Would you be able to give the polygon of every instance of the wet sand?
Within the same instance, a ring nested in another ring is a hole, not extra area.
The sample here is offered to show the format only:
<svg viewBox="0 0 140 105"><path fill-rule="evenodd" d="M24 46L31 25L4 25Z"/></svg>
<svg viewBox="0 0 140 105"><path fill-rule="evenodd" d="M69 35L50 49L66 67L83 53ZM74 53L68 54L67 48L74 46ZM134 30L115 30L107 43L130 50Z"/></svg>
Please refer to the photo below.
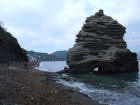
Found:
<svg viewBox="0 0 140 105"><path fill-rule="evenodd" d="M87 96L78 92L78 91L72 88L67 87L61 84L57 83L51 78L56 74L54 73L48 73L46 72L33 69L34 68L30 66L26 67L22 66L25 64L21 63L14 63L9 66L8 68L6 64L0 64L0 105L102 105L98 103L98 102L91 99Z"/></svg>

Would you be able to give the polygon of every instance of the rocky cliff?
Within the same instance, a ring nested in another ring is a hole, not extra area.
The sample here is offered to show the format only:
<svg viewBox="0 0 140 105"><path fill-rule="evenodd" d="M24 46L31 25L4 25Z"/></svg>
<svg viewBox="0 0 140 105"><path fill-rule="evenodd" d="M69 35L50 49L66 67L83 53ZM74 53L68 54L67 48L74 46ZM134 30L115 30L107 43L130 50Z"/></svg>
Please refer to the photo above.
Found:
<svg viewBox="0 0 140 105"><path fill-rule="evenodd" d="M5 62L21 61L28 61L28 58L25 52L20 46L15 38L1 26L0 27L0 63Z"/></svg>
<svg viewBox="0 0 140 105"><path fill-rule="evenodd" d="M76 43L73 48L69 49L68 55L67 58L67 63L69 66L69 70L72 72L76 73L95 72L109 73L120 72L137 72L138 70L138 66L137 57L136 53L132 53L128 48L127 50L127 45L123 38L125 31L126 28L111 17L104 15L103 10L99 10L94 16L87 17L87 18L80 32L77 34Z"/></svg>

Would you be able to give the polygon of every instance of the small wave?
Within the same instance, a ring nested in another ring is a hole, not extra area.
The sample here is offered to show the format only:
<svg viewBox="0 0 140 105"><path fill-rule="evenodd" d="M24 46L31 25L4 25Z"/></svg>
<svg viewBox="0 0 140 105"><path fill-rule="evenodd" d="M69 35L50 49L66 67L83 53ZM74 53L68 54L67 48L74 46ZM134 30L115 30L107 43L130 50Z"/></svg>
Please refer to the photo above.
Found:
<svg viewBox="0 0 140 105"><path fill-rule="evenodd" d="M110 77L88 75L82 76L82 78L91 83L92 82L92 84L87 83L88 82L83 82L72 76L70 76L66 74L58 75L55 80L57 80L57 82L76 89L80 92L85 94L92 98L93 99L99 101L100 103L112 105L140 105L140 89L139 91L140 85L140 73L138 74L134 74L133 76L132 72L130 75L114 75L112 77L108 76ZM66 62L62 62L58 61L60 62L41 62L40 66L35 68L37 69L49 72L56 72L63 69L66 64ZM126 88L124 87L127 85L128 85ZM89 76L91 77L93 78L89 78ZM89 81L92 80L94 80L94 81ZM114 77L115 76L115 78L111 78ZM118 79L119 78L121 79ZM86 80L87 79L89 80ZM128 81L129 80L131 81Z"/></svg>
<svg viewBox="0 0 140 105"><path fill-rule="evenodd" d="M67 80L68 79L63 79L59 79L57 82L62 84L66 86L74 88L80 92L85 94L92 98L93 99L98 101L103 104L116 105L140 105L140 97L137 97L131 94L127 93L123 93L119 91L114 91L98 88L93 88L95 87L88 84L81 82L77 80L78 81L73 80L75 79L67 75L62 75L62 77L65 76L65 78L66 78L70 78L68 82Z"/></svg>

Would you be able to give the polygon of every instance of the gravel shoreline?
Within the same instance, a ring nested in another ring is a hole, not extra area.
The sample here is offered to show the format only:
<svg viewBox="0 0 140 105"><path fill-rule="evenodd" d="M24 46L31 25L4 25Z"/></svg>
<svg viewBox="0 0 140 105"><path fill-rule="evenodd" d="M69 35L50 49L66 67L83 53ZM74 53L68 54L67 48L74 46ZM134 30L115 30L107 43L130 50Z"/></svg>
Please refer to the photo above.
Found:
<svg viewBox="0 0 140 105"><path fill-rule="evenodd" d="M72 88L69 88L61 84L57 83L52 79L53 75L56 75L53 73L48 73L46 72L33 69L33 67L29 66L30 67L25 67L24 68L23 63L14 63L9 66L9 67L5 64L0 64L0 105L102 105L98 102L93 100L87 96L83 94L79 93L79 92Z"/></svg>

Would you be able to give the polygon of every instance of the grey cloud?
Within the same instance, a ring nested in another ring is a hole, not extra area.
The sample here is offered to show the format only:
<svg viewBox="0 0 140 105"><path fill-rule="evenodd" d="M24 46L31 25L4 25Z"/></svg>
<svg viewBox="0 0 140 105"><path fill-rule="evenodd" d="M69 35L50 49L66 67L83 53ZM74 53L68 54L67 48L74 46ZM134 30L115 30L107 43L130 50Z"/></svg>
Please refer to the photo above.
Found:
<svg viewBox="0 0 140 105"><path fill-rule="evenodd" d="M1 0L0 3L0 18L5 24L9 31L13 33L13 34L19 41L22 47L29 50L33 49L37 51L45 51L52 52L56 50L62 50L67 49L73 46L75 37L84 22L86 17L94 14L97 10L101 8L104 9L106 14L111 16L116 19L123 24L127 26L128 26L127 34L125 35L125 39L128 43L128 46L130 49L138 51L137 49L132 46L138 47L140 44L137 40L136 42L138 43L134 45L130 39L134 41L136 40L134 38L139 39L138 35L139 31L137 30L131 30L130 26L135 28L136 26L132 23L139 22L140 15L139 8L139 0L130 0L129 2L126 0L116 0L118 1L109 0L106 3L106 0L72 0L35 0L37 1L31 0L26 0L22 1L16 0ZM131 37L130 34L132 34L136 32L135 37ZM134 15L137 14L136 16Z"/></svg>

